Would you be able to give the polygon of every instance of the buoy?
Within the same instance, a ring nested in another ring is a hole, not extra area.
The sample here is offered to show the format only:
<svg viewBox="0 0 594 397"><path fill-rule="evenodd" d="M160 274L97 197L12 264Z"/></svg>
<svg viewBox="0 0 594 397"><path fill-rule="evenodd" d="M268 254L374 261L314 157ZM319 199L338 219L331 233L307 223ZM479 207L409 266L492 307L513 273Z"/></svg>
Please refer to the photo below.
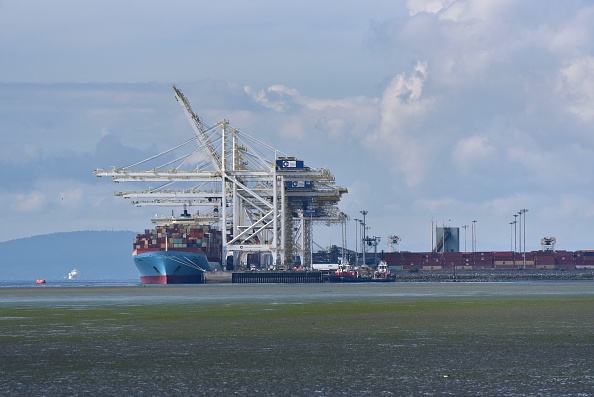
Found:
<svg viewBox="0 0 594 397"><path fill-rule="evenodd" d="M44 284L46 283L45 279L37 279L35 283L38 284Z"/></svg>

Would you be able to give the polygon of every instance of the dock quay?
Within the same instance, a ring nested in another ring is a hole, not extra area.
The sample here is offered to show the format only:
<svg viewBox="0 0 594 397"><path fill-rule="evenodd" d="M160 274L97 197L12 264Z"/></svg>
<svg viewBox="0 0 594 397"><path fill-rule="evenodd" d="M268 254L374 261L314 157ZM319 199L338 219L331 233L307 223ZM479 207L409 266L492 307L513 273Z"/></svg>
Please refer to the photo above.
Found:
<svg viewBox="0 0 594 397"><path fill-rule="evenodd" d="M232 273L232 284L258 283L322 283L322 272L307 272L299 271L297 272L236 272Z"/></svg>
<svg viewBox="0 0 594 397"><path fill-rule="evenodd" d="M396 281L401 282L502 282L525 281L556 281L585 280L594 281L594 270L568 269L569 270L510 269L506 270L492 269L481 269L479 270L459 270L455 272L451 270L422 270L417 272L403 271L397 272Z"/></svg>
<svg viewBox="0 0 594 397"><path fill-rule="evenodd" d="M534 269L518 270L468 270L455 272L448 270L420 271L416 272L404 271L396 271L396 283L413 282L501 282L524 281L548 281L587 280L594 281L594 270L538 270ZM219 271L217 272L206 272L205 277L205 284L254 283L322 283L322 272L241 272Z"/></svg>
<svg viewBox="0 0 594 397"><path fill-rule="evenodd" d="M207 272L205 275L205 284L227 284L231 283L236 284L273 283L322 283L322 272L303 272L305 271L293 272L290 271L286 272L270 271L242 272L219 271L215 272Z"/></svg>

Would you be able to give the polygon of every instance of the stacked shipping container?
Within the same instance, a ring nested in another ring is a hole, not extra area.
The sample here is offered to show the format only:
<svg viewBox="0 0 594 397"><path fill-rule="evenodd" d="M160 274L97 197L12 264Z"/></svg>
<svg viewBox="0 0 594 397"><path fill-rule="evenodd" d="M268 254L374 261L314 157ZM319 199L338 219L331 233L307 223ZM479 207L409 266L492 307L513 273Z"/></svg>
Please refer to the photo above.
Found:
<svg viewBox="0 0 594 397"><path fill-rule="evenodd" d="M576 267L579 268L594 269L594 250L582 250L584 251L579 251L575 252L575 259Z"/></svg>
<svg viewBox="0 0 594 397"><path fill-rule="evenodd" d="M559 269L594 268L594 250L589 251L537 251L522 253L509 251L493 252L427 252L423 253L415 252L396 252L383 254L383 259L387 261L390 268L394 270L410 270L414 269L425 270L456 269L461 270L484 269Z"/></svg>
<svg viewBox="0 0 594 397"><path fill-rule="evenodd" d="M202 250L206 255L209 261L220 261L222 243L221 236L222 235L208 225L182 224L160 225L153 229L146 229L143 234L138 234L135 239L133 249L140 252L145 251L173 250L184 251Z"/></svg>

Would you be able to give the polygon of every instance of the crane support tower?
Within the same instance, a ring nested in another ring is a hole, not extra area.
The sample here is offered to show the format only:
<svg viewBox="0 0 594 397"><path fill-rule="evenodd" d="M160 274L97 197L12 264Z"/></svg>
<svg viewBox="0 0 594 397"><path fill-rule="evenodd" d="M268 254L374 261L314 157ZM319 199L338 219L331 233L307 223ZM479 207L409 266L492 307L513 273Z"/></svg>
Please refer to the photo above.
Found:
<svg viewBox="0 0 594 397"><path fill-rule="evenodd" d="M311 237L313 224L344 224L346 218L337 206L347 189L335 185L335 177L326 168L310 168L302 160L279 151L236 128L231 127L226 119L208 127L193 110L188 100L174 84L174 94L193 130L194 136L182 143L157 155L121 168L98 169L93 172L98 177L108 177L116 183L131 183L146 186L137 190L118 191L114 195L129 199L137 206L199 207L192 219L217 226L223 231L221 259L225 260L231 254L235 264L241 253L269 252L271 259L270 266L278 270L290 269L297 254L304 266L311 267ZM167 219L156 216L151 220L156 223ZM146 187L156 183L158 187Z"/></svg>

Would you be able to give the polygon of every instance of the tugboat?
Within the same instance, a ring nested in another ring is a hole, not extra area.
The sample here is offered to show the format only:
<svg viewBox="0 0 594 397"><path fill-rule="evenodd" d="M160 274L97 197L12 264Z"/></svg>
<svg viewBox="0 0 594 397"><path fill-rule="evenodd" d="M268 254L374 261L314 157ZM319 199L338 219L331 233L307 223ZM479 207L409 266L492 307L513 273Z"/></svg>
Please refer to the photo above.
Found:
<svg viewBox="0 0 594 397"><path fill-rule="evenodd" d="M374 272L373 277L373 281L380 282L391 282L395 281L395 274L391 274L386 261L383 260L379 262L377 270Z"/></svg>
<svg viewBox="0 0 594 397"><path fill-rule="evenodd" d="M358 282L364 281L357 270L352 269L348 266L340 265L338 269L332 274L326 275L323 281L333 283Z"/></svg>
<svg viewBox="0 0 594 397"><path fill-rule="evenodd" d="M387 262L381 261L378 265L378 269L374 272L373 276L361 276L358 271L349 267L350 266L340 265L338 270L333 273L323 276L323 281L331 283L346 283L377 282L395 282L395 275L391 274L388 268Z"/></svg>

